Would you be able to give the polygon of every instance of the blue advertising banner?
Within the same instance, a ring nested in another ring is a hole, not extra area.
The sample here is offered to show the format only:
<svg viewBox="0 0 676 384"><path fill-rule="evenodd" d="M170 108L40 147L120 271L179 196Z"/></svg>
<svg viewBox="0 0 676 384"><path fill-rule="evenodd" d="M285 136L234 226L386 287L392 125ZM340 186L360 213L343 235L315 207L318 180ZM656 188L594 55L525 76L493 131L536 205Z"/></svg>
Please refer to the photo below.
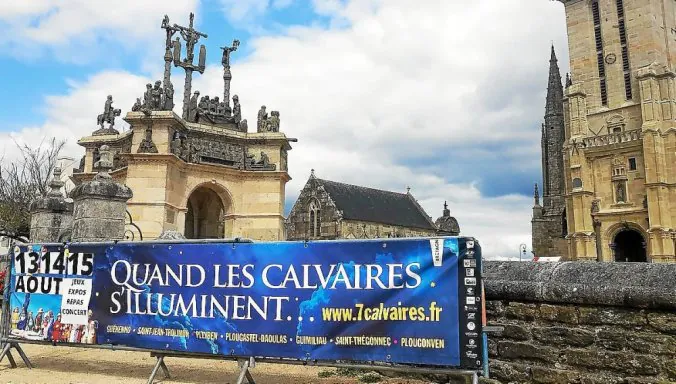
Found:
<svg viewBox="0 0 676 384"><path fill-rule="evenodd" d="M11 297L11 337L62 343L113 344L140 348L206 354L323 360L369 361L479 369L481 365L481 258L479 245L471 238L447 237L441 238L255 243L168 243L146 242L33 246L16 249L12 262Z"/></svg>

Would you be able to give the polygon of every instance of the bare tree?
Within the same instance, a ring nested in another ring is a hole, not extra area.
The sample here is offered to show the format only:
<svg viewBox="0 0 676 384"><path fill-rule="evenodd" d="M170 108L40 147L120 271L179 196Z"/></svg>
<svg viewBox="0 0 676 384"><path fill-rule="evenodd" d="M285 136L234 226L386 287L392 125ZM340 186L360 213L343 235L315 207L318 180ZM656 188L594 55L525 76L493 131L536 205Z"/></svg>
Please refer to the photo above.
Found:
<svg viewBox="0 0 676 384"><path fill-rule="evenodd" d="M19 159L10 163L3 160L0 166L0 235L24 241L29 238L30 226L30 204L33 200L45 196L49 190L49 179L57 165L57 158L65 143L52 138L48 142L44 141L34 147L24 144L15 143L20 153Z"/></svg>

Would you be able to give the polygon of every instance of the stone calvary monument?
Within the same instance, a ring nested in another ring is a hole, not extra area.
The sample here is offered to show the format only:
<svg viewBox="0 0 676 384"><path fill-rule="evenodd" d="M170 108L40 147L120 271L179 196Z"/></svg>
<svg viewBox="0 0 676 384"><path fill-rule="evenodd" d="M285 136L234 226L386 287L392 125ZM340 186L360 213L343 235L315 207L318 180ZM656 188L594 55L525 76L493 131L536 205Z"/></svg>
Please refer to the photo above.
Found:
<svg viewBox="0 0 676 384"><path fill-rule="evenodd" d="M263 106L258 114L257 131L249 133L247 120L243 119L239 96L230 96L231 67L229 58L241 43L235 39L230 46L221 47L224 87L222 99L217 96L201 95L198 90L192 91L193 72L203 73L206 67L206 47L202 44L195 53L198 41L208 38L206 34L196 30L192 13L187 27L170 23L168 16L163 17L161 27L165 32L164 78L148 85L123 119L130 124L131 130L121 133L115 127L115 119L122 111L115 107L113 95L109 95L97 120L98 128L89 136L81 138L77 143L85 148L86 153L73 177L76 184L90 183L101 170L113 181L123 184L132 192L125 192L129 217L137 226L145 239L152 239L167 231L178 232L188 238L219 238L239 236L259 240L283 240L285 184L290 180L287 170L287 153L294 141L279 131L279 111L271 111L269 117ZM185 71L184 94L181 117L174 113L174 86L171 80L171 64ZM102 164L104 152L112 161ZM77 187L84 191L92 189Z"/></svg>

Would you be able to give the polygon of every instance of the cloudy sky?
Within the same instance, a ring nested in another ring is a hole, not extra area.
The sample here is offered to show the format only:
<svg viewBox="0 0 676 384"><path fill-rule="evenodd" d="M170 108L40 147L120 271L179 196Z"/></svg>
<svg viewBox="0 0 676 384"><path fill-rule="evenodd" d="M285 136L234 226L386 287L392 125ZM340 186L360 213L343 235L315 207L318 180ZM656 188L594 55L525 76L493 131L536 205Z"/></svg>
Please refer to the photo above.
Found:
<svg viewBox="0 0 676 384"><path fill-rule="evenodd" d="M244 117L253 122L260 104L280 111L282 132L299 139L288 156L292 180L287 186L287 213L313 168L321 178L404 192L407 186L431 216L439 217L445 199L460 223L462 234L478 237L488 257L518 257L519 243L531 244L530 225L533 183L541 180L539 134L544 109L550 46L555 45L563 73L569 68L563 4L555 1L531 0L185 0L177 1L155 0L24 0L0 2L0 26L5 32L0 43L0 62L4 91L0 93L0 150L8 162L14 154L14 142L37 142L43 137L65 137L68 141L65 153L78 159L84 152L75 141L96 129L96 116L102 112L106 94L113 94L116 107L128 112L149 81L162 79L164 32L160 27L163 14L168 14L172 23L187 24L189 12L194 11L196 27L207 35L207 71L196 76L192 86L203 94L222 94L222 72L219 47L240 39L240 49L232 55L232 92L239 95ZM175 100L182 100L182 72L174 70Z"/></svg>

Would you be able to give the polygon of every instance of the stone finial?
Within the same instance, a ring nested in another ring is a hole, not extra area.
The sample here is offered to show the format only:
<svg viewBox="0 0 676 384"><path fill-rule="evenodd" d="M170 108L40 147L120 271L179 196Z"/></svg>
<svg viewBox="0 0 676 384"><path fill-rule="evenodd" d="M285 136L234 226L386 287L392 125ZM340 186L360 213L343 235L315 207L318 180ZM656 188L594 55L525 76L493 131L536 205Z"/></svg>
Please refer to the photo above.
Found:
<svg viewBox="0 0 676 384"><path fill-rule="evenodd" d="M534 188L534 201L536 206L540 206L540 202L539 198L540 198L538 185L539 184L535 183Z"/></svg>
<svg viewBox="0 0 676 384"><path fill-rule="evenodd" d="M53 177L49 185L51 189L46 196L35 200L31 203L29 208L31 213L30 234L30 238L32 242L59 242L63 240L61 234L70 230L72 223L73 207L73 203L66 200L61 191L64 184L60 179L61 169L56 167L53 172Z"/></svg>
<svg viewBox="0 0 676 384"><path fill-rule="evenodd" d="M315 170L313 169L311 169L311 173L310 177L313 178L315 178L316 177L315 172Z"/></svg>
<svg viewBox="0 0 676 384"><path fill-rule="evenodd" d="M444 207L442 215L444 217L449 217L450 215L450 210L448 209L448 205L446 200L444 203Z"/></svg>
<svg viewBox="0 0 676 384"><path fill-rule="evenodd" d="M99 149L99 159L94 165L94 167L99 169L99 173L95 177L95 179L110 179L111 177L109 174L113 167L113 161L114 153L111 151L109 146L104 144Z"/></svg>
<svg viewBox="0 0 676 384"><path fill-rule="evenodd" d="M62 172L60 167L55 167L53 171L53 176L51 180L49 185L51 189L48 193L48 195L53 196L62 196L61 189L65 184L60 177Z"/></svg>
<svg viewBox="0 0 676 384"><path fill-rule="evenodd" d="M406 188L406 193L409 194L410 194L411 188L412 187L408 186Z"/></svg>

